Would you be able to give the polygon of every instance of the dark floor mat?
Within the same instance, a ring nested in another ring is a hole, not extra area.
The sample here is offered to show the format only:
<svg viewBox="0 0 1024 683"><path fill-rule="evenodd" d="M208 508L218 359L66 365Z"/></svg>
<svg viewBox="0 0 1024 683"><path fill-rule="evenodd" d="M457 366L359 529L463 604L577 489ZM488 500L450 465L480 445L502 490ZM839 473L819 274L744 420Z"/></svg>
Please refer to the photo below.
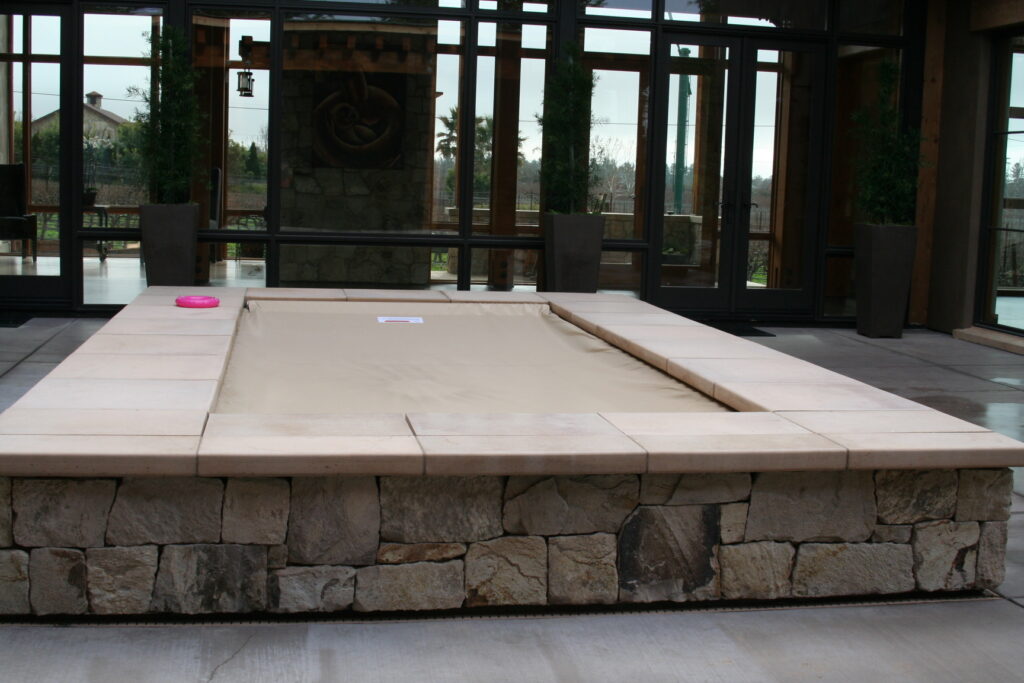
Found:
<svg viewBox="0 0 1024 683"><path fill-rule="evenodd" d="M708 324L712 327L737 336L746 337L775 337L776 335L758 328L748 323L726 322L713 322Z"/></svg>
<svg viewBox="0 0 1024 683"><path fill-rule="evenodd" d="M31 318L29 315L16 313L0 313L0 328L15 328L19 327Z"/></svg>

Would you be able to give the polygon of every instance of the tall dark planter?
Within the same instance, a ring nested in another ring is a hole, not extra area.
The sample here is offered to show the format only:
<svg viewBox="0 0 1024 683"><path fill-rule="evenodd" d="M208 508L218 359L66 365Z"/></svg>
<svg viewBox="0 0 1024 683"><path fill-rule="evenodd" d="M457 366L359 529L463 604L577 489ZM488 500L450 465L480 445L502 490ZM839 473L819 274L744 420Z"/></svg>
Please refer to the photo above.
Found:
<svg viewBox="0 0 1024 683"><path fill-rule="evenodd" d="M140 227L142 235L142 248L148 285L177 286L189 286L195 284L195 278L199 208L197 204L156 204L140 206Z"/></svg>
<svg viewBox="0 0 1024 683"><path fill-rule="evenodd" d="M868 337L901 337L906 317L916 245L916 227L911 225L889 225L859 224L855 227L855 276L857 311L857 332Z"/></svg>
<svg viewBox="0 0 1024 683"><path fill-rule="evenodd" d="M547 291L562 292L597 292L604 227L604 216L589 214L544 214L542 222L545 245L544 261L545 265L545 287Z"/></svg>

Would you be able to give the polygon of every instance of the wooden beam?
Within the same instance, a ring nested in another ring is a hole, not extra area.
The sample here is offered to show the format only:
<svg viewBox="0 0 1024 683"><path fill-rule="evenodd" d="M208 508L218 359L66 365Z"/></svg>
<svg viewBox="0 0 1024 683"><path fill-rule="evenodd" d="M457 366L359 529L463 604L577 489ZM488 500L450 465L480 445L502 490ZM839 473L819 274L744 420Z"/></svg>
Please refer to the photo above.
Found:
<svg viewBox="0 0 1024 683"><path fill-rule="evenodd" d="M519 109L521 85L521 62L518 55L520 36L509 30L503 30L498 37L498 57L495 67L493 135L491 174L491 235L514 235L516 231L516 206L519 141ZM511 290L514 283L515 258L512 250L491 248L489 252L488 287L499 290Z"/></svg>
<svg viewBox="0 0 1024 683"><path fill-rule="evenodd" d="M971 15L970 22L972 31L982 31L1003 28L1024 23L1024 3L1019 0L974 0L971 5Z"/></svg>
<svg viewBox="0 0 1024 683"><path fill-rule="evenodd" d="M917 242L908 313L908 319L911 324L925 324L928 320L928 307L932 269L933 237L936 206L939 159L939 142L941 122L941 107L943 92L943 70L946 22L946 0L929 0L924 61L924 77L922 101L921 141L920 150L922 163L919 171L916 214Z"/></svg>

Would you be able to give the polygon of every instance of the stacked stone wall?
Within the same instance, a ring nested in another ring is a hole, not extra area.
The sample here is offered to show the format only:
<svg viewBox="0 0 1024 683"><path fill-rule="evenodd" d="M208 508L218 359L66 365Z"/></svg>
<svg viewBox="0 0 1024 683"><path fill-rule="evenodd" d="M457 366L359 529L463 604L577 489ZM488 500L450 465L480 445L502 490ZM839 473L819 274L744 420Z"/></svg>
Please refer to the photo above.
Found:
<svg viewBox="0 0 1024 683"><path fill-rule="evenodd" d="M638 602L773 599L992 588L1002 581L1012 480L1009 469L981 470L821 472L553 477L380 477L47 479L0 478L0 615L45 615L439 610L491 606L603 604Z"/></svg>

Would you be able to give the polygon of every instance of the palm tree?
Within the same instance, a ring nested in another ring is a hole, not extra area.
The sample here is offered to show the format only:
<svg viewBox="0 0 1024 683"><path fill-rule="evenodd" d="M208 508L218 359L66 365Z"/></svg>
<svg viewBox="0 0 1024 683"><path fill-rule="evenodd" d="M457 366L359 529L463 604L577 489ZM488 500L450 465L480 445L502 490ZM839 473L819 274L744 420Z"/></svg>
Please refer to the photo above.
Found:
<svg viewBox="0 0 1024 683"><path fill-rule="evenodd" d="M439 119L446 129L437 134L438 140L436 151L446 160L452 160L456 154L458 133L458 111L457 107L453 107L448 116L440 116Z"/></svg>

